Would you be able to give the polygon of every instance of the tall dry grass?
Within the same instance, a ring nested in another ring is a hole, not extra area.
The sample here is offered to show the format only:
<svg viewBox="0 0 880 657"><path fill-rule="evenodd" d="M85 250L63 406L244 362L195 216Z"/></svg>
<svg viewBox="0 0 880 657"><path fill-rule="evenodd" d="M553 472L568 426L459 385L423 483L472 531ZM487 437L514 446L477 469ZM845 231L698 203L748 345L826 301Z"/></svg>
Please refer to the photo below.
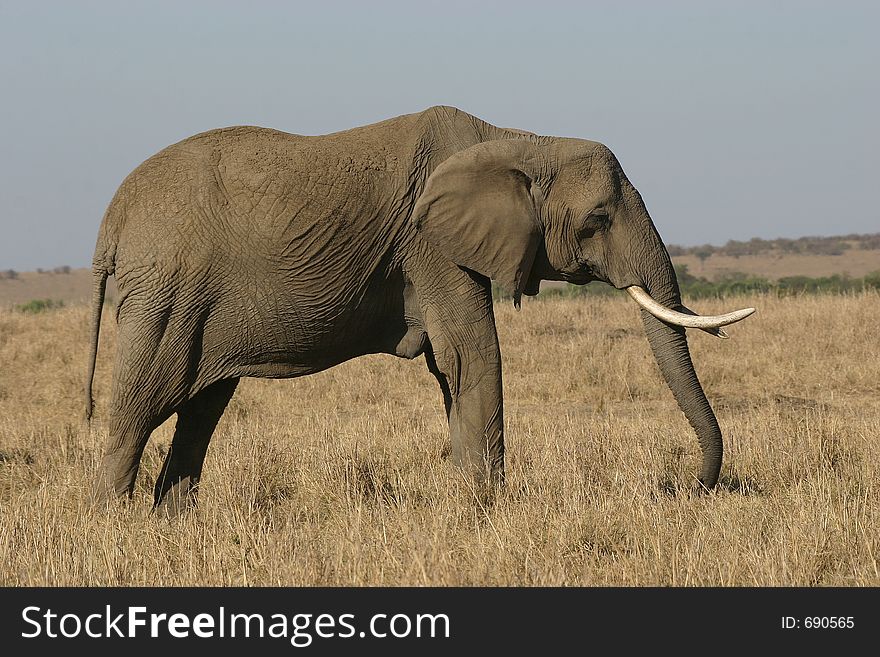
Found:
<svg viewBox="0 0 880 657"><path fill-rule="evenodd" d="M880 523L880 343L876 335L880 294L845 297L751 298L700 304L701 311L754 304L760 313L732 329L729 342L691 332L693 357L726 436L726 456L719 489L709 496L688 495L700 460L696 439L659 376L633 304L622 298L533 301L516 314L508 305L496 307L504 361L508 475L506 489L491 508L482 507L450 464L440 393L423 363L378 356L359 359L318 375L290 381L243 380L214 437L205 468L199 509L172 523L150 514L151 486L171 437L173 419L154 434L145 454L133 503L107 512L94 512L86 501L104 439L114 335L113 319L105 319L96 380L97 412L91 435L83 430L81 390L87 350L86 309L72 308L41 315L0 312L0 585L879 585Z"/></svg>

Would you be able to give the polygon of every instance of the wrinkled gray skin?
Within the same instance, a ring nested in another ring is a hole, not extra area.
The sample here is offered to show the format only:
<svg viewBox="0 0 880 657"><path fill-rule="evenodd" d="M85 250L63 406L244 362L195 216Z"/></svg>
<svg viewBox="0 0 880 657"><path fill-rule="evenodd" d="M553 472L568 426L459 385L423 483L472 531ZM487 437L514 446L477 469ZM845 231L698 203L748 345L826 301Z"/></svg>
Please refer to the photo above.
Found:
<svg viewBox="0 0 880 657"><path fill-rule="evenodd" d="M110 404L109 437L95 490L99 499L131 494L143 450L152 431L175 412L178 416L174 439L154 488L156 505L173 514L193 498L211 435L241 377L289 378L314 373L363 354L386 353L410 359L423 355L441 390L448 418L454 462L484 485L502 480L504 455L501 360L493 313L490 277L511 291L518 306L521 294L536 295L541 279L584 283L599 280L620 288L639 284L666 307L677 308L682 301L671 261L640 196L609 149L594 141L540 136L498 128L454 108L436 108L327 136L299 136L256 127L235 127L202 133L167 148L140 165L122 184L108 208L99 232L93 263L92 351L88 379L88 415L102 301L107 275L114 274L118 284L118 344ZM722 457L722 436L691 362L685 332L641 311L647 337L663 376L698 437L704 457L699 481L707 488L716 485Z"/></svg>

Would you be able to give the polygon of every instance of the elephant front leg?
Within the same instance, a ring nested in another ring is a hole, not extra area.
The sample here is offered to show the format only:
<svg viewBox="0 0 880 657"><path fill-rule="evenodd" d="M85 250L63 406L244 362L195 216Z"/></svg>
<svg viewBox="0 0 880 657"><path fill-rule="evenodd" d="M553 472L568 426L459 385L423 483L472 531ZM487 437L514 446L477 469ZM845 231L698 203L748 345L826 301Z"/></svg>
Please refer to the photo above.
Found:
<svg viewBox="0 0 880 657"><path fill-rule="evenodd" d="M503 482L504 470L503 404L500 354L494 324L490 315L490 325L481 334L479 341L471 339L456 339L454 330L432 336L430 349L426 354L428 368L437 379L443 393L449 424L453 462L472 478L479 488L490 490Z"/></svg>
<svg viewBox="0 0 880 657"><path fill-rule="evenodd" d="M489 375L484 377L473 387L461 391L453 403L449 419L453 461L467 473L471 474L478 485L485 485L490 489L503 483L504 471L503 405L500 390L500 382L496 386L496 379L500 379L500 367L497 376Z"/></svg>

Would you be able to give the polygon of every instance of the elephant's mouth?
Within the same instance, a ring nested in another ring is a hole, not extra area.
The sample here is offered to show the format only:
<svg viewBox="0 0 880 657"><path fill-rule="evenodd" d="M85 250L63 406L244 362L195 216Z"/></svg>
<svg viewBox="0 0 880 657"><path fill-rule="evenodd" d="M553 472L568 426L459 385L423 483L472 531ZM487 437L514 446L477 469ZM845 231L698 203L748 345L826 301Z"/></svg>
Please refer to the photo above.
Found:
<svg viewBox="0 0 880 657"><path fill-rule="evenodd" d="M561 278L567 282L577 285L584 285L588 283L598 281L607 282L596 270L594 267L579 258L576 265L572 271L561 271Z"/></svg>
<svg viewBox="0 0 880 657"><path fill-rule="evenodd" d="M590 274L583 273L579 273L566 277L566 281L578 285L582 285L599 280L598 278Z"/></svg>
<svg viewBox="0 0 880 657"><path fill-rule="evenodd" d="M659 303L643 288L639 286L629 286L624 288L629 294L641 307L654 316L663 321L677 326L700 329L722 338L730 337L720 328L742 320L755 312L755 308L747 308L716 316L706 316L700 315L682 306L686 313L668 308Z"/></svg>
<svg viewBox="0 0 880 657"><path fill-rule="evenodd" d="M523 290L523 294L527 296L534 296L538 294L540 290L540 284L542 279L533 272L532 272L527 280L526 284Z"/></svg>

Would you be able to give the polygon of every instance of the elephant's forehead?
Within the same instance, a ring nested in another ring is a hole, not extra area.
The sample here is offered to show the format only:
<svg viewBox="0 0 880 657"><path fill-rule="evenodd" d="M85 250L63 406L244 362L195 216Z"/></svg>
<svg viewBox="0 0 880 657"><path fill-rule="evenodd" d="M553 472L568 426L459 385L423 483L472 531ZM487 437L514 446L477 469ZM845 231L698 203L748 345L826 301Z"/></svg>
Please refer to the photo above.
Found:
<svg viewBox="0 0 880 657"><path fill-rule="evenodd" d="M606 147L600 146L580 157L574 158L560 169L553 190L554 201L566 203L573 209L589 210L598 205L610 202L620 195L620 169L616 159Z"/></svg>

